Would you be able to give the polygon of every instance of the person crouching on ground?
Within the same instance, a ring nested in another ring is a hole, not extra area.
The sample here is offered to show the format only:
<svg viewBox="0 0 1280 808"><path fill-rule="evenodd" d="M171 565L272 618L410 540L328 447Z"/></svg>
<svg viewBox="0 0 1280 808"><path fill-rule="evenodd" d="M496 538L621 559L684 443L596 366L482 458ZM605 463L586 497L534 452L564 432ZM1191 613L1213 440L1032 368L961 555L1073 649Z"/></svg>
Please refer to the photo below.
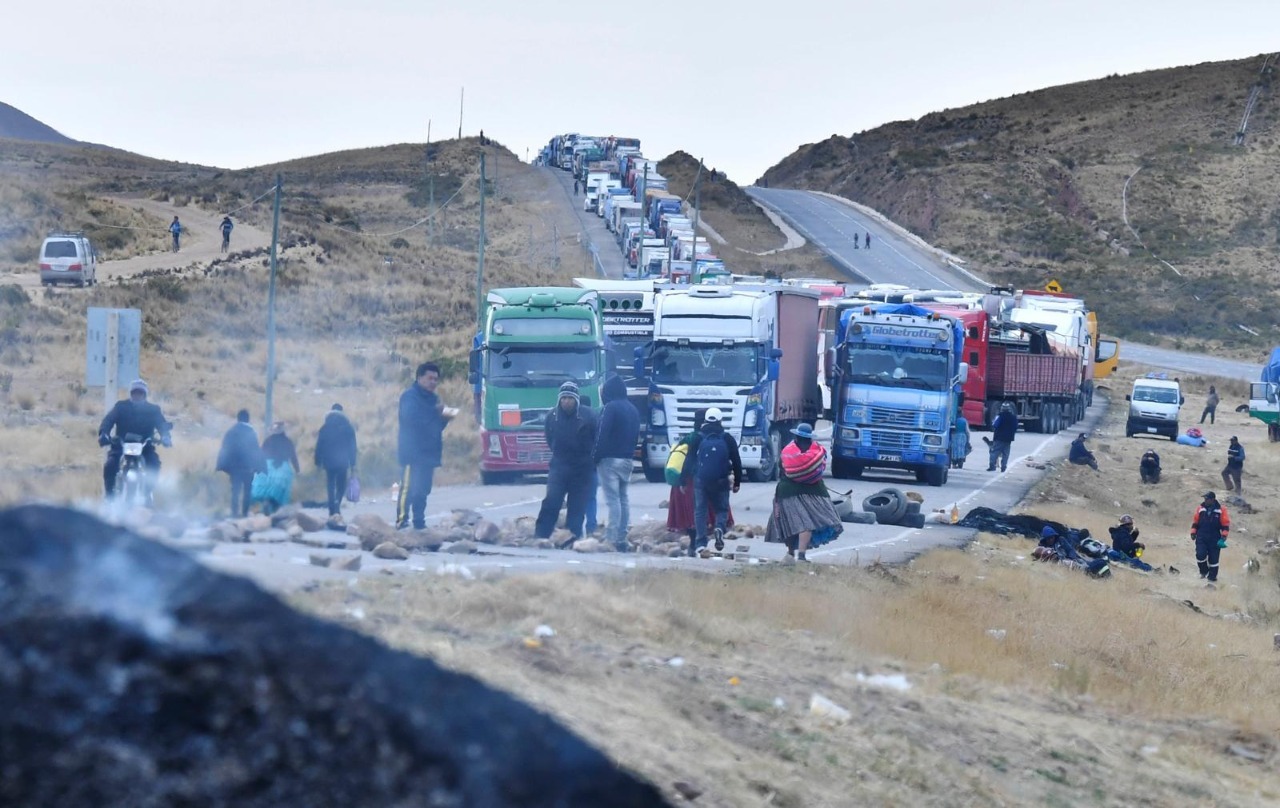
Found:
<svg viewBox="0 0 1280 808"><path fill-rule="evenodd" d="M1084 445L1087 438L1087 433L1080 433L1070 446L1069 457L1069 462L1073 464L1082 465L1087 465L1097 472L1098 466L1094 454Z"/></svg>
<svg viewBox="0 0 1280 808"><path fill-rule="evenodd" d="M1126 514L1121 517L1117 526L1108 528L1112 542L1112 549L1130 558L1140 558L1145 550L1145 545L1137 541L1139 532L1134 525L1134 521L1131 515Z"/></svg>
<svg viewBox="0 0 1280 808"><path fill-rule="evenodd" d="M827 451L814 440L812 425L803 422L792 431L794 438L781 452L781 473L776 487L772 511L766 529L766 542L783 542L787 547L786 563L807 562L806 550L832 541L844 530L822 478L827 466Z"/></svg>
<svg viewBox="0 0 1280 808"><path fill-rule="evenodd" d="M1142 483L1153 484L1159 483L1161 475L1161 466L1159 454L1153 450L1147 450L1143 455L1140 461L1140 475Z"/></svg>
<svg viewBox="0 0 1280 808"><path fill-rule="evenodd" d="M535 537L549 539L555 528L561 507L567 501L566 526L571 536L561 547L567 547L581 537L587 502L591 495L594 471L593 454L597 439L598 424L594 411L581 403L577 384L570 381L561 384L557 406L546 416L544 434L551 453L546 492L535 523Z"/></svg>

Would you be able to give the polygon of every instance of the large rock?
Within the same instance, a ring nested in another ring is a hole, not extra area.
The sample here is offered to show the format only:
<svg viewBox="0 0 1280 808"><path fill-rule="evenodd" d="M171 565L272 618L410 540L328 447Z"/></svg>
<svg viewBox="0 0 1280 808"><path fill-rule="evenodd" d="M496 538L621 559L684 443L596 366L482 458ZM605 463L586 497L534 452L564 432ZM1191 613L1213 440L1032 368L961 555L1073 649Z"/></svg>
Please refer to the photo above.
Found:
<svg viewBox="0 0 1280 808"><path fill-rule="evenodd" d="M498 524L486 519L476 523L474 531L474 539L476 542L493 544L498 542L502 534L502 530Z"/></svg>
<svg viewBox="0 0 1280 808"><path fill-rule="evenodd" d="M472 554L476 553L478 549L476 544L471 541L459 541L450 545L444 552L454 554Z"/></svg>
<svg viewBox="0 0 1280 808"><path fill-rule="evenodd" d="M656 788L635 778L546 715L480 682L331 623L300 614L246 579L218 573L175 551L71 510L32 506L0 512L0 672L0 739L5 739L0 803L11 805L105 806L109 805L364 806L658 806L666 804Z"/></svg>
<svg viewBox="0 0 1280 808"><path fill-rule="evenodd" d="M258 533L271 529L272 525L272 521L271 517L263 514L255 514L236 521L237 526L246 534Z"/></svg>
<svg viewBox="0 0 1280 808"><path fill-rule="evenodd" d="M400 531L392 538L396 543L409 550L435 552L447 541L458 541L447 534L432 528L426 528L421 530Z"/></svg>
<svg viewBox="0 0 1280 808"><path fill-rule="evenodd" d="M284 543L290 541L292 538L286 530L281 528L272 528L265 531L254 533L250 538L251 543Z"/></svg>
<svg viewBox="0 0 1280 808"><path fill-rule="evenodd" d="M247 541L248 535L240 525L238 521L226 520L215 524L209 528L208 535L214 541L235 543Z"/></svg>
<svg viewBox="0 0 1280 808"><path fill-rule="evenodd" d="M409 552L399 545L389 541L379 544L371 550L375 557L386 560L405 560L409 558Z"/></svg>
<svg viewBox="0 0 1280 808"><path fill-rule="evenodd" d="M302 509L296 504L289 504L280 508L270 515L271 522L274 527L283 527L295 520L297 515Z"/></svg>
<svg viewBox="0 0 1280 808"><path fill-rule="evenodd" d="M300 509L295 515L294 519L299 527L304 531L308 533L318 532L325 529L327 521Z"/></svg>
<svg viewBox="0 0 1280 808"><path fill-rule="evenodd" d="M369 550L385 542L396 542L397 532L394 527L375 514L366 513L355 516L347 526L347 533L359 539L364 549Z"/></svg>
<svg viewBox="0 0 1280 808"><path fill-rule="evenodd" d="M572 548L574 551L582 553L590 553L601 552L603 549L603 544L599 539L593 538L582 538L573 543Z"/></svg>

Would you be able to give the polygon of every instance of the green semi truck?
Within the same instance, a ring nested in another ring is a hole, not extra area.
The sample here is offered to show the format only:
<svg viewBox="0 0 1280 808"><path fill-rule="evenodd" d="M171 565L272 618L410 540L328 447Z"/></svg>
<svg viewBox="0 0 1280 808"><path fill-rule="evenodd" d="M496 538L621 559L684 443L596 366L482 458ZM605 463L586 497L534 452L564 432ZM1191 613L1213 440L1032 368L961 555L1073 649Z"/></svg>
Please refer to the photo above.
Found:
<svg viewBox="0 0 1280 808"><path fill-rule="evenodd" d="M487 485L513 481L522 475L544 473L549 469L550 451L543 436L546 416L557 405L559 385L568 380L578 383L582 403L597 408L604 376L616 365L608 355L596 290L558 287L498 288L488 293L481 329L475 339L470 362L470 380L478 396L478 414L480 425L480 467L482 482Z"/></svg>

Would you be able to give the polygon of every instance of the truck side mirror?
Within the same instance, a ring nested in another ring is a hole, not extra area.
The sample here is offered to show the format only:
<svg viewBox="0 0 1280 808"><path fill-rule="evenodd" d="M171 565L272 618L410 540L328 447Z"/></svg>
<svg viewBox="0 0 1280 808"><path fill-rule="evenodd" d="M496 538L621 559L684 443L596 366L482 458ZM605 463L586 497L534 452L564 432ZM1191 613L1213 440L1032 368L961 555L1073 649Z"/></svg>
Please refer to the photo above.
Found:
<svg viewBox="0 0 1280 808"><path fill-rule="evenodd" d="M1180 406L1185 404L1185 396L1180 396L1179 399L1179 404Z"/></svg>
<svg viewBox="0 0 1280 808"><path fill-rule="evenodd" d="M469 355L469 360L468 383L472 385L477 385L480 383L481 349L473 349Z"/></svg>
<svg viewBox="0 0 1280 808"><path fill-rule="evenodd" d="M634 377L638 379L645 379L646 350L644 346L638 346L633 349L633 363L632 365Z"/></svg>
<svg viewBox="0 0 1280 808"><path fill-rule="evenodd" d="M783 356L783 351L777 348L773 348L770 353L770 359L775 360L780 360Z"/></svg>
<svg viewBox="0 0 1280 808"><path fill-rule="evenodd" d="M1125 400L1127 401L1131 401L1132 399L1131 395L1130 394L1126 394L1125 396Z"/></svg>
<svg viewBox="0 0 1280 808"><path fill-rule="evenodd" d="M776 358L770 358L767 362L766 367L765 382L774 382L779 378L780 372L780 361Z"/></svg>
<svg viewBox="0 0 1280 808"><path fill-rule="evenodd" d="M968 363L961 362L959 366L958 375L958 383L963 384L967 381L969 371L969 367Z"/></svg>

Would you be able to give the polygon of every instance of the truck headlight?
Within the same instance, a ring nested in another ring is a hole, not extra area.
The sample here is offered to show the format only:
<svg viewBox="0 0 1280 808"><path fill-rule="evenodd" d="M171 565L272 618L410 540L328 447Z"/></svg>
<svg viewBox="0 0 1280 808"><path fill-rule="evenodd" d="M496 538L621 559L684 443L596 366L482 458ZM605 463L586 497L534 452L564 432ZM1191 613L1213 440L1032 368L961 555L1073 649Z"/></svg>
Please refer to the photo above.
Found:
<svg viewBox="0 0 1280 808"><path fill-rule="evenodd" d="M923 444L928 447L941 447L943 442L941 435L932 434L928 435L925 435L923 439Z"/></svg>
<svg viewBox="0 0 1280 808"><path fill-rule="evenodd" d="M840 428L840 434L841 440L852 443L857 443L860 439L860 430L855 428Z"/></svg>
<svg viewBox="0 0 1280 808"><path fill-rule="evenodd" d="M743 427L747 429L751 429L756 427L759 421L759 411L755 409L748 409L744 416Z"/></svg>
<svg viewBox="0 0 1280 808"><path fill-rule="evenodd" d="M661 409L651 409L651 414L650 425L656 427L661 427L666 425L665 412Z"/></svg>
<svg viewBox="0 0 1280 808"><path fill-rule="evenodd" d="M490 456L498 457L502 457L502 449L500 437L498 434L489 434L489 441L488 452Z"/></svg>

